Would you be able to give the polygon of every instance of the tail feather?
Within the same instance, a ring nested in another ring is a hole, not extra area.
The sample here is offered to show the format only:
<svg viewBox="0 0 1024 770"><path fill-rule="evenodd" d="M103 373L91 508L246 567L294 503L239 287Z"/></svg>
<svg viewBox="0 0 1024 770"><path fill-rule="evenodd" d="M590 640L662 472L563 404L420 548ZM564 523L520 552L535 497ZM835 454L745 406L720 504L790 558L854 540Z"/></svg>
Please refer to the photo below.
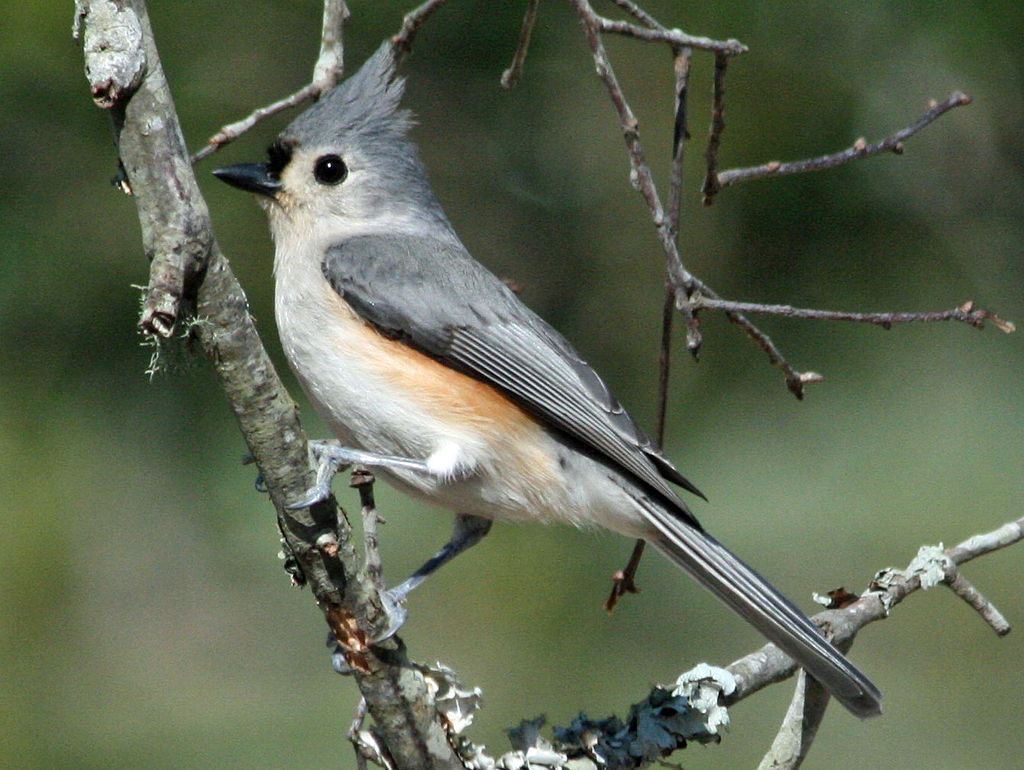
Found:
<svg viewBox="0 0 1024 770"><path fill-rule="evenodd" d="M648 508L649 518L660 534L651 542L675 563L690 573L717 597L786 653L832 693L834 697L855 715L864 718L881 713L881 693L869 680L823 637L819 629L797 608L763 578L711 536L675 518L667 511L652 505Z"/></svg>

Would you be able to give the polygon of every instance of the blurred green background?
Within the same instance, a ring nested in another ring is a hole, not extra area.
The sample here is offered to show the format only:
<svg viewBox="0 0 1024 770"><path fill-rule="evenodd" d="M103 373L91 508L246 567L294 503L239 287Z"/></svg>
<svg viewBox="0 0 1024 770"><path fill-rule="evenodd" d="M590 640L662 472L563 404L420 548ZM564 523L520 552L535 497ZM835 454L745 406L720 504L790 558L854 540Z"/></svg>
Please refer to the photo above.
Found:
<svg viewBox="0 0 1024 770"><path fill-rule="evenodd" d="M135 330L138 290L147 279L134 205L108 184L117 167L109 117L91 104L71 30L72 3L40 0L6 7L0 33L0 178L0 490L0 764L12 767L354 767L345 737L356 698L354 684L329 672L322 621L308 594L290 588L280 567L272 509L240 462L245 446L203 361L149 381L148 354ZM696 57L683 246L688 266L728 298L856 310L941 310L971 299L1020 323L1024 318L1020 3L682 3L660 0L646 6L667 24L698 34L738 38L752 49L730 67L723 167L805 157L885 136L958 87L975 99L908 142L904 157L884 156L823 174L752 183L725 191L711 210L699 206L700 163L708 118L711 60ZM694 505L703 522L811 612L810 593L841 585L860 591L878 568L905 565L921 543L955 542L1018 517L1024 492L1024 336L951 325L881 328L762 319L794 365L827 377L797 403L759 350L722 318L707 314L704 357L697 365L676 348L667 449L712 502ZM524 286L523 298L571 338L645 425L653 427L663 260L647 212L627 183L627 163L615 117L567 3L544 2L522 84L509 93L497 86L514 48L523 4L474 1L447 6L423 29L405 69L422 151L440 197L468 246L483 262ZM415 593L404 636L415 659L452 665L487 701L472 734L497 754L506 749L503 729L540 713L561 724L583 709L595 717L618 711L700 660L725 664L761 644L756 634L653 554L640 571L643 592L606 617L600 602L632 544L617 536L555 528L498 526L488 540ZM1019 767L1024 750L1020 719L1024 650L1019 629L1002 641L944 589L918 596L860 636L852 656L886 693L885 716L862 724L836 707L822 729L808 767ZM153 25L189 143L196 150L218 127L304 84L315 57L321 15L317 1L152 4ZM266 343L284 370L272 319L271 248L263 215L252 201L209 176L217 165L258 158L289 115L268 122L197 169L222 245L245 288ZM672 119L672 70L664 48L611 39L607 42L664 192ZM733 728L718 747L693 747L677 757L690 768L750 767L766 748L790 693L781 686L733 709ZM450 518L380 488L386 568L393 580L403 577L449 534ZM1019 546L968 566L966 573L1017 625L1024 623ZM398 26L407 2L352 2L349 61L358 63ZM352 510L357 501L339 484L339 497ZM304 408L311 434L326 431Z"/></svg>

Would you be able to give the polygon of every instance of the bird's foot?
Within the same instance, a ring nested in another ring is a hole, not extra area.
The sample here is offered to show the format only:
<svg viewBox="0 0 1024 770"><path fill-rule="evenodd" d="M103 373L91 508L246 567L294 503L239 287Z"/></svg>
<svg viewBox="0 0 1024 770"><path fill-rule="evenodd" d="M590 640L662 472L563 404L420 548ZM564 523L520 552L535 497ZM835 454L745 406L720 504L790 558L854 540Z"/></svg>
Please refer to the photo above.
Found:
<svg viewBox="0 0 1024 770"><path fill-rule="evenodd" d="M316 483L306 491L302 499L286 507L293 510L308 507L327 498L331 492L331 481L339 471L354 464L364 465L368 467L403 468L428 473L430 472L426 463L419 460L369 452L353 448L343 447L333 440L316 440L308 442L310 453L317 466Z"/></svg>

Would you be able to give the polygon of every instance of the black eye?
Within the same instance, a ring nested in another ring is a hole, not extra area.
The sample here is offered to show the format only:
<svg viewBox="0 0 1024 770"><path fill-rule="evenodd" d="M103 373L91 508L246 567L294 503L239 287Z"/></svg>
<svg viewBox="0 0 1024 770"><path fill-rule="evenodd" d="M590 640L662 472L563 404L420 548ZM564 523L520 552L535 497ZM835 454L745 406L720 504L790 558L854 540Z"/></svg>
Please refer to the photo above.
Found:
<svg viewBox="0 0 1024 770"><path fill-rule="evenodd" d="M316 160L314 168L314 176L317 181L325 185L336 185L343 181L347 175L347 168L345 164L338 155L331 154L320 157Z"/></svg>

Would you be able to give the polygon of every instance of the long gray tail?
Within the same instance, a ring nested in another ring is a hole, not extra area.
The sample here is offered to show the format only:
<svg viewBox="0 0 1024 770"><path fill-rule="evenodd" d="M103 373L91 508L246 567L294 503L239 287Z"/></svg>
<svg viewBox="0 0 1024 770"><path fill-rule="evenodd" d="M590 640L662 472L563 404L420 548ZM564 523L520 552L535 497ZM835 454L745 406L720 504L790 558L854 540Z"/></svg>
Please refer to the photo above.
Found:
<svg viewBox="0 0 1024 770"><path fill-rule="evenodd" d="M674 562L690 573L716 596L797 662L851 712L863 718L881 713L881 692L834 647L826 641L817 627L797 608L762 577L711 536L685 523L655 504L645 504L650 519L660 534L651 542Z"/></svg>

